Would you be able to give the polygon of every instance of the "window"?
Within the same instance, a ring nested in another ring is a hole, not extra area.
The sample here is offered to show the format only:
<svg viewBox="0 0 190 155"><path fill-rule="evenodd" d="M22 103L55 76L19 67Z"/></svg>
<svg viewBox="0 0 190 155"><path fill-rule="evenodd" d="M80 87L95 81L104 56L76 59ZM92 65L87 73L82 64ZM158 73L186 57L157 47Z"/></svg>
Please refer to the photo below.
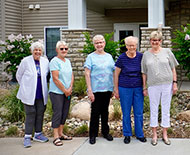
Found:
<svg viewBox="0 0 190 155"><path fill-rule="evenodd" d="M67 29L67 27L65 26L50 26L48 27L44 27L44 34L45 50L45 54L48 58L50 61L54 56L58 55L56 53L56 46L57 40L58 42L61 38L60 28L61 29Z"/></svg>

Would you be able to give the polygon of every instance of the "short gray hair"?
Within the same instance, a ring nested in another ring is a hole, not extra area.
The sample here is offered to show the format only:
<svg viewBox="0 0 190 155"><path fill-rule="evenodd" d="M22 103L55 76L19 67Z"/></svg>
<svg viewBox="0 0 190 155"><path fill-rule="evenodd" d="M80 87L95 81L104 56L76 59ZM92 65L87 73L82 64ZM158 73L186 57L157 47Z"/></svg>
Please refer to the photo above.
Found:
<svg viewBox="0 0 190 155"><path fill-rule="evenodd" d="M129 36L125 38L125 43L126 45L128 41L131 40L135 41L137 45L138 43L138 38L133 36Z"/></svg>
<svg viewBox="0 0 190 155"><path fill-rule="evenodd" d="M103 35L97 34L99 35L95 35L93 38L93 44L94 44L96 40L103 40L105 43L105 39Z"/></svg>
<svg viewBox="0 0 190 155"><path fill-rule="evenodd" d="M36 48L40 48L42 51L43 53L44 51L44 45L38 41L34 42L33 42L30 47L31 53L33 53L33 52Z"/></svg>
<svg viewBox="0 0 190 155"><path fill-rule="evenodd" d="M58 41L56 45L56 50L57 48L58 50L61 45L69 47L68 46L68 44L64 41Z"/></svg>

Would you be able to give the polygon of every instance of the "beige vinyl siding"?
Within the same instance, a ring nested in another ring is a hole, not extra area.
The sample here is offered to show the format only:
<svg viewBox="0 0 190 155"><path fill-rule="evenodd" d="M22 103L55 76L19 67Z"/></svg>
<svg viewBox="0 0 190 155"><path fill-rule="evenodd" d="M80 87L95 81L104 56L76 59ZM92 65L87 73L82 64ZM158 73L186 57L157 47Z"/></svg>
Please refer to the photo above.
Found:
<svg viewBox="0 0 190 155"><path fill-rule="evenodd" d="M109 33L114 31L114 26L113 28L114 23L143 23L148 21L148 9L126 9L120 10L114 9L116 10L107 10L105 11L105 15L89 10L87 12L87 27L93 29L95 34L100 34Z"/></svg>
<svg viewBox="0 0 190 155"><path fill-rule="evenodd" d="M2 40L2 11L1 6L2 8L1 0L0 1L0 40ZM0 50L1 52L1 47Z"/></svg>
<svg viewBox="0 0 190 155"><path fill-rule="evenodd" d="M41 1L35 0L26 0L28 1L23 1L23 33L26 34L31 34L33 35L35 40L42 39L44 38L44 27L47 26L67 26L68 24L68 11L67 6L68 8L67 0L39 0ZM35 6L36 4L40 4L40 10L32 9L34 10L29 10L28 7L31 3L32 4Z"/></svg>
<svg viewBox="0 0 190 155"><path fill-rule="evenodd" d="M17 35L21 33L22 33L22 1L20 0L5 0L5 33L6 37L11 34L13 34Z"/></svg>

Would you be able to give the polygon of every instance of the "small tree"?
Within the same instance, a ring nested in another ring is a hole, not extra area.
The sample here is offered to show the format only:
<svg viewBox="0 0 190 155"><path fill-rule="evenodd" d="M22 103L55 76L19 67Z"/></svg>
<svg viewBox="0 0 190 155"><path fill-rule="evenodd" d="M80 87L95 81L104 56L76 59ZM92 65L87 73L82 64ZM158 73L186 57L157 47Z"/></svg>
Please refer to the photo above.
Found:
<svg viewBox="0 0 190 155"><path fill-rule="evenodd" d="M190 79L190 24L187 24L187 27L181 26L182 30L183 31L178 30L177 29L174 33L176 37L175 39L172 39L172 42L175 44L171 47L174 49L174 53L176 57L176 58L180 64L187 72L186 74L189 79Z"/></svg>
<svg viewBox="0 0 190 155"><path fill-rule="evenodd" d="M5 69L5 70L7 73L11 73L13 77L14 78L16 74L17 68L17 67L20 63L23 58L31 54L30 51L29 47L31 46L32 40L33 39L32 35L26 35L26 37L25 37L20 34L16 36L12 34L10 35L9 35L7 40L5 41L0 41L0 47L3 47L3 51L0 52L0 62L3 62L8 63L8 64Z"/></svg>
<svg viewBox="0 0 190 155"><path fill-rule="evenodd" d="M116 60L116 59L119 55L120 53L121 55L120 51L120 47L126 46L123 43L122 45L120 41L113 41L112 38L114 33L113 32L111 33L106 33L104 36L106 42L105 49L104 49L106 52L111 54L114 60ZM94 51L95 51L95 50L90 34L87 32L84 33L85 37L86 41L85 39L86 44L81 52L83 53L87 53L88 54Z"/></svg>

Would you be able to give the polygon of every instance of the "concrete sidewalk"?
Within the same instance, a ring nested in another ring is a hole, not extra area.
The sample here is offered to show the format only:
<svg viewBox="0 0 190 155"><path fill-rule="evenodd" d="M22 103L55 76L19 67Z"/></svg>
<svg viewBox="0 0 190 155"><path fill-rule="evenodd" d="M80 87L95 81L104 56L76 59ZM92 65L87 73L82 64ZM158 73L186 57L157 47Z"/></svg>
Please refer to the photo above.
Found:
<svg viewBox="0 0 190 155"><path fill-rule="evenodd" d="M179 81L178 84L178 89L181 91L190 91L190 81Z"/></svg>
<svg viewBox="0 0 190 155"><path fill-rule="evenodd" d="M30 148L24 148L23 145L23 138L0 138L0 154L3 155L127 155L182 155L189 155L190 153L190 139L176 139L170 138L172 144L169 146L165 145L159 138L158 145L153 147L150 143L151 138L148 138L148 142L144 143L142 143L134 138L131 139L131 143L129 144L124 144L123 142L123 138L114 138L114 141L108 141L102 137L98 137L97 140L96 144L92 145L89 144L88 139L87 137L77 138L74 137L72 141L64 141L64 145L58 147L52 144L53 139L51 138L50 137L50 141L46 143L32 142L32 147Z"/></svg>

